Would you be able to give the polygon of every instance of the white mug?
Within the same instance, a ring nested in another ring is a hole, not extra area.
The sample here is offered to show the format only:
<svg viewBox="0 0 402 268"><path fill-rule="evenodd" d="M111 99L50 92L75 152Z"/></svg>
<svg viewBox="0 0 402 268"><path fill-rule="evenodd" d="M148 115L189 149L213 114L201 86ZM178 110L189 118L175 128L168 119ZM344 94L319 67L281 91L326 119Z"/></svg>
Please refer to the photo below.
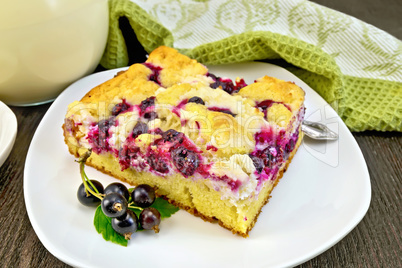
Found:
<svg viewBox="0 0 402 268"><path fill-rule="evenodd" d="M10 105L24 106L45 103L53 100L70 84L76 80L94 71L102 56L107 42L109 13L107 0L0 0L0 101Z"/></svg>

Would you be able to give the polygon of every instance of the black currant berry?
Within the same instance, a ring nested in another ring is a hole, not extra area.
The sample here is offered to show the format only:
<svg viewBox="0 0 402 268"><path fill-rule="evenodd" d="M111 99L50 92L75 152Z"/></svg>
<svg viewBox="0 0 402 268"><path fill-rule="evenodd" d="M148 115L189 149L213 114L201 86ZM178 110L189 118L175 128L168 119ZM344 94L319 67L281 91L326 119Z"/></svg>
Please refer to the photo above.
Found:
<svg viewBox="0 0 402 268"><path fill-rule="evenodd" d="M199 96L195 96L193 97L188 100L188 103L190 103L190 102L198 104L205 105L205 103L202 98L198 97Z"/></svg>
<svg viewBox="0 0 402 268"><path fill-rule="evenodd" d="M127 209L126 213L119 217L113 218L111 219L112 227L117 233L121 234L126 238L124 239L128 240L132 237L130 236L137 231L138 221L137 217L133 211Z"/></svg>
<svg viewBox="0 0 402 268"><path fill-rule="evenodd" d="M252 160L255 167L258 173L261 173L264 167L264 161L260 158L254 155L252 155L250 154L249 156Z"/></svg>
<svg viewBox="0 0 402 268"><path fill-rule="evenodd" d="M143 117L148 120L151 120L149 121L156 119L154 118L158 118L158 114L156 112L152 111L144 113Z"/></svg>
<svg viewBox="0 0 402 268"><path fill-rule="evenodd" d="M139 121L134 127L132 133L132 137L135 138L140 135L148 132L148 125L146 123L142 122Z"/></svg>
<svg viewBox="0 0 402 268"><path fill-rule="evenodd" d="M80 203L86 206L95 207L96 207L101 203L101 199L93 195L88 191L88 195L85 190L85 186L83 182L79 187L77 193L77 197ZM91 180L92 185L93 184L100 194L104 194L104 189L102 184L98 181L94 180ZM89 183L87 183L91 190L95 191L96 192L93 188Z"/></svg>
<svg viewBox="0 0 402 268"><path fill-rule="evenodd" d="M150 97L142 101L139 107L140 107L141 111L144 112L147 108L155 105L155 96L151 96L153 97Z"/></svg>
<svg viewBox="0 0 402 268"><path fill-rule="evenodd" d="M159 157L154 154L150 154L147 159L148 164L149 164L152 169L161 173L167 173L169 172L169 168L167 164Z"/></svg>
<svg viewBox="0 0 402 268"><path fill-rule="evenodd" d="M150 186L146 184L141 184L136 187L131 194L132 200L136 206L144 208L147 207L151 206L155 200L155 193L154 189Z"/></svg>
<svg viewBox="0 0 402 268"><path fill-rule="evenodd" d="M139 218L139 222L142 228L148 230L154 230L156 234L157 233L159 232L159 225L161 221L161 216L158 210L152 207L148 208L146 208L140 213Z"/></svg>
<svg viewBox="0 0 402 268"><path fill-rule="evenodd" d="M101 206L103 212L106 216L114 218L115 217L119 217L126 213L128 205L127 201L121 194L117 193L109 193L102 199Z"/></svg>
<svg viewBox="0 0 402 268"><path fill-rule="evenodd" d="M162 137L164 141L169 142L175 142L182 143L184 139L184 133L180 132L177 131L173 129L170 129L162 133Z"/></svg>
<svg viewBox="0 0 402 268"><path fill-rule="evenodd" d="M293 151L295 147L295 143L294 139L290 139L288 143L285 146L285 152L288 154Z"/></svg>
<svg viewBox="0 0 402 268"><path fill-rule="evenodd" d="M122 102L115 105L112 110L112 115L115 116L116 116L121 113L125 112L131 108L131 105L129 104L123 99L123 101Z"/></svg>
<svg viewBox="0 0 402 268"><path fill-rule="evenodd" d="M270 167L272 167L276 162L276 156L278 156L278 153L276 153L280 151L279 149L273 146L269 146L260 153L260 159L261 157L263 161L265 166Z"/></svg>
<svg viewBox="0 0 402 268"><path fill-rule="evenodd" d="M109 143L108 145L109 131L110 127L114 126L115 122L115 117L109 117L111 118L101 120L97 123L98 127L98 133L94 135L91 139L95 146L99 148L108 149Z"/></svg>
<svg viewBox="0 0 402 268"><path fill-rule="evenodd" d="M126 200L128 200L130 196L129 192L126 186L123 184L119 182L115 182L110 184L105 188L104 193L106 195L107 195L114 192L117 193L118 193L124 197L125 197Z"/></svg>
<svg viewBox="0 0 402 268"><path fill-rule="evenodd" d="M220 87L223 90L230 94L237 92L238 90L236 92L236 88L235 86L231 80L225 80L220 77L216 77L215 75L215 83L214 81L211 85L210 83L210 87L216 89ZM211 74L210 76L212 77Z"/></svg>
<svg viewBox="0 0 402 268"><path fill-rule="evenodd" d="M172 149L171 155L175 166L179 172L186 176L190 176L193 175L199 164L199 160L198 155L194 152L182 146L181 146L177 148L173 150Z"/></svg>

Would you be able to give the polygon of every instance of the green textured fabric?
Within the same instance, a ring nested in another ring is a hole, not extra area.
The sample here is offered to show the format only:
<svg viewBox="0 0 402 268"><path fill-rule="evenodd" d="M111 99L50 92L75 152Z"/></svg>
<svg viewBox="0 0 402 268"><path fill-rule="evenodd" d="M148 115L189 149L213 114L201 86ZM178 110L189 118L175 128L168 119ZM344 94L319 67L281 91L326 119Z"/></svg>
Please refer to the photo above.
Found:
<svg viewBox="0 0 402 268"><path fill-rule="evenodd" d="M237 0L192 1L188 0L109 0L110 8L109 40L101 64L106 68L116 68L128 65L128 54L124 39L119 29L119 17L127 17L139 41L148 53L160 45L172 46L185 54L205 64L218 64L257 60L282 59L292 65L287 69L294 73L320 94L339 114L351 131L377 130L382 131L402 131L402 42L386 33L374 27L349 16L307 1L253 0L255 1Z"/></svg>

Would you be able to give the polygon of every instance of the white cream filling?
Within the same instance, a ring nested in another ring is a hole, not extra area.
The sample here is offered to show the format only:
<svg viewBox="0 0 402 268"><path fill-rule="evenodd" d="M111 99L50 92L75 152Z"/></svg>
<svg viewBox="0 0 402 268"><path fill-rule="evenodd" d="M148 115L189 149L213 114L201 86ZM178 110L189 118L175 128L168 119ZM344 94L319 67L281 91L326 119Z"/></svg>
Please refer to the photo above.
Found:
<svg viewBox="0 0 402 268"><path fill-rule="evenodd" d="M251 159L248 155L235 154L231 156L229 160L223 160L215 162L209 171L211 175L215 175L218 179L209 179L206 183L210 188L221 193L223 199L227 199L236 205L236 201L250 198L252 195L256 196L255 192L257 184L257 179L255 175L254 176L255 167ZM233 191L229 185L224 181L219 179L219 177L223 177L226 176L231 180L239 181L240 185L238 190Z"/></svg>
<svg viewBox="0 0 402 268"><path fill-rule="evenodd" d="M132 111L119 114L116 118L117 122L116 126L112 126L109 128L109 132L110 136L108 141L110 146L115 149L119 150L124 141L126 140L129 135L132 131L135 125L137 124L139 116L138 111L135 109Z"/></svg>

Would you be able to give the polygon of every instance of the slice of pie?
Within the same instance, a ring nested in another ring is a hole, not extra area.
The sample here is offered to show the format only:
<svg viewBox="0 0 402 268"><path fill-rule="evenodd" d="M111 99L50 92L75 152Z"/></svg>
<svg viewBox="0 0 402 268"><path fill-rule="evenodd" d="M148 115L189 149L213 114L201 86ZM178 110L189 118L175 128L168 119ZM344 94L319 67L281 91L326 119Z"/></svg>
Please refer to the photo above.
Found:
<svg viewBox="0 0 402 268"><path fill-rule="evenodd" d="M271 192L291 161L302 140L301 124L304 114L304 91L293 83L266 76L249 85L241 78L234 81L211 74L205 66L171 48L161 46L153 51L145 63L132 65L125 71L89 91L81 100L70 103L63 126L65 141L71 154L78 157L91 148L93 152L87 164L118 179L133 185L145 183L154 187L157 194L183 209L208 221L217 221L222 226L246 238L253 227L262 208L267 202Z"/></svg>

